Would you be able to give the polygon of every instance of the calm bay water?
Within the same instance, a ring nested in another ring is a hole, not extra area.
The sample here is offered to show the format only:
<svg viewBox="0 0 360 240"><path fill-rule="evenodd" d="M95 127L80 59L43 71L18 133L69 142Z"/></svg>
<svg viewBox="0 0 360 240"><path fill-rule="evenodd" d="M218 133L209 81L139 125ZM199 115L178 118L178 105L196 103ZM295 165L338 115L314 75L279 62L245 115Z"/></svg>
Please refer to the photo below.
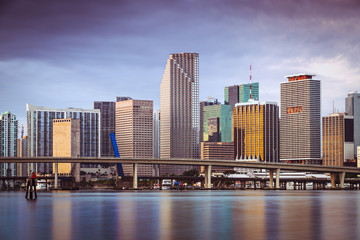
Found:
<svg viewBox="0 0 360 240"><path fill-rule="evenodd" d="M0 239L96 239L161 239L165 240L180 239L360 239L360 191L242 191L184 191L92 192L40 192L38 200L26 200L24 192L0 192Z"/></svg>

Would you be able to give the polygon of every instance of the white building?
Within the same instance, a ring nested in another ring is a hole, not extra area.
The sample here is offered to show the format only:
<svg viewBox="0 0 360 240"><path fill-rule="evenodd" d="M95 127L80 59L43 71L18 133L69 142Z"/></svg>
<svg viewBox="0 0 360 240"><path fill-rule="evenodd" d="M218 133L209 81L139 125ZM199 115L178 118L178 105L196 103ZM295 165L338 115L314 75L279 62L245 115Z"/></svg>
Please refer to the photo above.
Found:
<svg viewBox="0 0 360 240"><path fill-rule="evenodd" d="M26 106L27 112L28 140L28 149L30 157L41 156L53 156L53 119L65 119L67 118L80 119L80 157L100 157L100 109L85 109L77 108L55 109L27 104ZM39 172L48 173L52 172L52 164L39 163L41 164L32 164L29 166L29 170Z"/></svg>
<svg viewBox="0 0 360 240"><path fill-rule="evenodd" d="M0 157L17 157L17 148L18 126L18 120L16 120L16 116L10 112L5 112L4 114L0 114ZM0 163L0 176L16 176L16 167L17 169L16 163Z"/></svg>

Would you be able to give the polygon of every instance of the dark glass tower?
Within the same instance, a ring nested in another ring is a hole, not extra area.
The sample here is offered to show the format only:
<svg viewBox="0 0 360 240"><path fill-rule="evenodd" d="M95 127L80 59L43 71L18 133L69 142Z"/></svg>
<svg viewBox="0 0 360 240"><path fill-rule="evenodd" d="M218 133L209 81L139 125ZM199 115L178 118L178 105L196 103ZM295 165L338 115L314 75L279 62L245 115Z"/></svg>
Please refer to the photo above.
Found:
<svg viewBox="0 0 360 240"><path fill-rule="evenodd" d="M113 157L114 155L112 144L110 137L110 133L115 132L115 102L107 101L95 101L94 104L94 109L99 109L100 111L100 130L100 153L101 157Z"/></svg>

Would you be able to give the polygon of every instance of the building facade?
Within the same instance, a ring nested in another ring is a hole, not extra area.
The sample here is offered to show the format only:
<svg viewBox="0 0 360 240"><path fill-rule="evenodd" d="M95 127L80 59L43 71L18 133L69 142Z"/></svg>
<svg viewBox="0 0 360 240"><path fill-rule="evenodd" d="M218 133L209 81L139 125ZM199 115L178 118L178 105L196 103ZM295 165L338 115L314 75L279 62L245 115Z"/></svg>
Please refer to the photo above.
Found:
<svg viewBox="0 0 360 240"><path fill-rule="evenodd" d="M28 149L28 138L27 136L23 136L22 138L17 139L17 157L27 157ZM26 176L30 176L30 172L28 170L28 163L18 163L17 166L17 176L22 177Z"/></svg>
<svg viewBox="0 0 360 240"><path fill-rule="evenodd" d="M234 144L231 142L201 142L201 159L204 160L234 160ZM213 166L212 168L212 172L223 172L227 170L234 170L234 168L228 167L219 167Z"/></svg>
<svg viewBox="0 0 360 240"><path fill-rule="evenodd" d="M224 92L224 104L227 105L231 105L233 109L237 103L245 103L249 101L250 97L250 84L239 84L241 85L236 85L225 87ZM251 99L258 100L259 100L259 84L260 83L256 82L251 84Z"/></svg>
<svg viewBox="0 0 360 240"><path fill-rule="evenodd" d="M232 132L231 126L232 122L232 110L231 105L212 105L203 107L203 118L202 127L203 131L202 133L204 142L210 141L213 142L231 142L232 140L231 132Z"/></svg>
<svg viewBox="0 0 360 240"><path fill-rule="evenodd" d="M336 113L338 114L331 114L328 116L322 118L322 140L323 166L341 166L352 165L349 163L353 162L356 166L354 156L354 130L353 132L354 126L353 116L349 116L342 114Z"/></svg>
<svg viewBox="0 0 360 240"><path fill-rule="evenodd" d="M203 135L204 129L203 130L204 113L204 106L217 105L221 103L215 98L208 97L208 98L200 102L200 136L199 141L200 143L204 141L203 139Z"/></svg>
<svg viewBox="0 0 360 240"><path fill-rule="evenodd" d="M225 87L224 92L224 103L227 105L231 105L232 108L236 107L235 106L239 101L239 85L233 85L235 86L231 86Z"/></svg>
<svg viewBox="0 0 360 240"><path fill-rule="evenodd" d="M53 119L53 157L80 157L80 119L74 119L68 118L66 119ZM60 175L71 175L75 176L75 179L78 183L80 180L80 163L58 163L58 173ZM55 173L55 165L57 163L53 163L53 173Z"/></svg>
<svg viewBox="0 0 360 240"><path fill-rule="evenodd" d="M154 147L153 153L153 157L156 158L160 158L160 110L155 110L153 114L153 149Z"/></svg>
<svg viewBox="0 0 360 240"><path fill-rule="evenodd" d="M71 118L80 120L80 157L100 157L100 110L73 108L59 109L55 109L27 104L28 145L28 156L32 157L41 156L53 156L53 119L62 119ZM45 164L30 164L30 171L33 171L45 173L52 173L52 164Z"/></svg>
<svg viewBox="0 0 360 240"><path fill-rule="evenodd" d="M160 112L161 116L160 121L160 157L165 158L200 158L200 144L199 139L200 135L199 88L199 53L180 53L178 54L170 54L169 58L166 65L160 87ZM181 174L182 172L194 168L191 166L161 166L160 171L160 175L173 174Z"/></svg>
<svg viewBox="0 0 360 240"><path fill-rule="evenodd" d="M357 149L357 167L360 168L360 146L358 146Z"/></svg>
<svg viewBox="0 0 360 240"><path fill-rule="evenodd" d="M242 84L240 85L239 86L239 103L245 103L249 101L250 99L250 84ZM258 100L259 100L259 82L253 82L255 83L251 83L251 99Z"/></svg>
<svg viewBox="0 0 360 240"><path fill-rule="evenodd" d="M278 162L279 158L279 108L276 103L268 102L261 102L253 100L250 100L246 103L242 103L236 104L234 111L233 129L234 147L234 155L236 160L241 161Z"/></svg>
<svg viewBox="0 0 360 240"><path fill-rule="evenodd" d="M321 153L321 88L320 81L312 78L316 75L306 74L297 74L295 75L287 76L288 81L281 84L281 109L280 132L280 161L288 163L311 164L322 164Z"/></svg>
<svg viewBox="0 0 360 240"><path fill-rule="evenodd" d="M360 146L360 93L356 92L350 92L345 100L345 109L347 114L354 117L354 155L356 158L357 147Z"/></svg>
<svg viewBox="0 0 360 240"><path fill-rule="evenodd" d="M17 149L18 127L18 121L15 115L8 111L0 115L0 157L17 157ZM17 172L17 167L16 163L0 163L0 176L16 176Z"/></svg>
<svg viewBox="0 0 360 240"><path fill-rule="evenodd" d="M94 109L99 109L100 111L100 156L103 157L114 157L114 153L112 144L110 136L110 133L114 133L115 131L115 102L107 101L95 101L94 104Z"/></svg>
<svg viewBox="0 0 360 240"><path fill-rule="evenodd" d="M127 101L116 102L116 129L115 133L119 151L120 157L137 158L153 158L153 101L145 100L125 100ZM139 164L138 169L138 175L143 176L154 176L154 167L151 165L143 164ZM124 174L127 175L132 175L132 164L123 164Z"/></svg>

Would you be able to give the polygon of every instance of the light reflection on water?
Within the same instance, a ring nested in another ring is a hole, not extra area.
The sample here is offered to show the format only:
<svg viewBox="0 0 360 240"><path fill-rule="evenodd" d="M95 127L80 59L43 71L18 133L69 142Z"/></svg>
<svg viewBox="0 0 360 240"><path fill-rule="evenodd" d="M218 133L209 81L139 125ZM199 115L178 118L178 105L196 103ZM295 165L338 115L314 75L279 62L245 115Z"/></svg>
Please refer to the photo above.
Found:
<svg viewBox="0 0 360 240"><path fill-rule="evenodd" d="M163 240L182 239L360 239L360 191L291 191L202 191L114 192L41 192L37 200L25 200L23 192L0 192L0 239L53 239L57 240L68 239L159 239Z"/></svg>

